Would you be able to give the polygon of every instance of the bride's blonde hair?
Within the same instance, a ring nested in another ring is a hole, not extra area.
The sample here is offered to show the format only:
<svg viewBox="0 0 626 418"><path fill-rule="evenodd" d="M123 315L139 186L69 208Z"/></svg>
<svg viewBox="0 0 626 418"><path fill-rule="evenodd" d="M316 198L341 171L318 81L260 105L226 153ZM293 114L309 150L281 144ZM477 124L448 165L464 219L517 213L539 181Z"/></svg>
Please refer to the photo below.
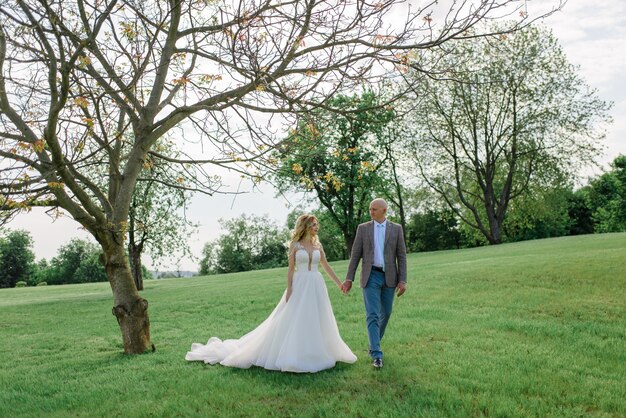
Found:
<svg viewBox="0 0 626 418"><path fill-rule="evenodd" d="M295 227L292 233L291 239L291 243L300 241L308 235L308 231L310 227L317 219L314 215L310 214L304 214L299 216L296 222ZM313 244L317 244L318 240L317 236L312 237Z"/></svg>

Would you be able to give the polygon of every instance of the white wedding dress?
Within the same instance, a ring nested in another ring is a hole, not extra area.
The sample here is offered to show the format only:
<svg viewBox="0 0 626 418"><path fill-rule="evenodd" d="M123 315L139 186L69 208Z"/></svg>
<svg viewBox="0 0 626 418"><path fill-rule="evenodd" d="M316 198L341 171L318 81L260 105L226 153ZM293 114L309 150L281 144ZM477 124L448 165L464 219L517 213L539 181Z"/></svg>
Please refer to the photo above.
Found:
<svg viewBox="0 0 626 418"><path fill-rule="evenodd" d="M266 320L255 329L238 339L221 340L216 337L210 338L206 345L194 343L184 358L189 361L202 361L208 363L240 368L248 368L254 365L267 369L289 372L315 372L334 367L337 361L354 364L357 358L341 338L332 309L324 280L318 269L320 258L320 251L316 249L312 251L311 258L303 247L298 246L295 255L296 267L292 283L292 295L286 303L286 290L276 307Z"/></svg>

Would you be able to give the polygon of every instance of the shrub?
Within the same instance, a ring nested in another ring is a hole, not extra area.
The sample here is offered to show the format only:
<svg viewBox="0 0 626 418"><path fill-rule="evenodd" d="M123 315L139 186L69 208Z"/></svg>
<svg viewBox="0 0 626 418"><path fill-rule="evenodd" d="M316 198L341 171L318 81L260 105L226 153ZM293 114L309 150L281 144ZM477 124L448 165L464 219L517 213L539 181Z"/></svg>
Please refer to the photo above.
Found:
<svg viewBox="0 0 626 418"><path fill-rule="evenodd" d="M0 231L0 288L10 288L16 286L17 282L22 281L26 281L31 274L34 268L34 254L32 250L33 241L29 233L25 231L18 230L12 231L7 234L4 231Z"/></svg>
<svg viewBox="0 0 626 418"><path fill-rule="evenodd" d="M27 285L28 284L24 281L17 281L15 284L16 289L18 287L26 287Z"/></svg>
<svg viewBox="0 0 626 418"><path fill-rule="evenodd" d="M40 282L35 286L47 286L47 282L43 281L44 282Z"/></svg>

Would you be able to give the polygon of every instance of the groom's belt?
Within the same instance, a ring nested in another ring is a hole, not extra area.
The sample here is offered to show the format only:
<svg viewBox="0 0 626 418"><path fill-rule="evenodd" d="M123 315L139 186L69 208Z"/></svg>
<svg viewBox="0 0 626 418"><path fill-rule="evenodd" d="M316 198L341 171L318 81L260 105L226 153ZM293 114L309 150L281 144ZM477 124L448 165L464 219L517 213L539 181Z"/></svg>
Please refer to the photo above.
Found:
<svg viewBox="0 0 626 418"><path fill-rule="evenodd" d="M384 272L384 269L381 267L376 266L372 266L371 269L375 271L382 272Z"/></svg>

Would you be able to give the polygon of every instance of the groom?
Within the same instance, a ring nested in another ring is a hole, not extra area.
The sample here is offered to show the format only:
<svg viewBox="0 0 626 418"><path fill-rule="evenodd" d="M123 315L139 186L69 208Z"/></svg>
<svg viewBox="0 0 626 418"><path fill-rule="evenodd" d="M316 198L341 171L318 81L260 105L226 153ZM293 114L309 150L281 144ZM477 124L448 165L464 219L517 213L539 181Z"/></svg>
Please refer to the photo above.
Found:
<svg viewBox="0 0 626 418"><path fill-rule="evenodd" d="M372 221L359 224L352 250L346 279L343 285L345 294L350 291L359 261L363 260L359 287L363 288L370 353L375 368L383 367L383 353L380 346L388 321L391 315L395 291L399 297L405 292L407 276L406 257L406 248L401 226L386 219L388 205L384 199L378 198L370 202L369 210Z"/></svg>

